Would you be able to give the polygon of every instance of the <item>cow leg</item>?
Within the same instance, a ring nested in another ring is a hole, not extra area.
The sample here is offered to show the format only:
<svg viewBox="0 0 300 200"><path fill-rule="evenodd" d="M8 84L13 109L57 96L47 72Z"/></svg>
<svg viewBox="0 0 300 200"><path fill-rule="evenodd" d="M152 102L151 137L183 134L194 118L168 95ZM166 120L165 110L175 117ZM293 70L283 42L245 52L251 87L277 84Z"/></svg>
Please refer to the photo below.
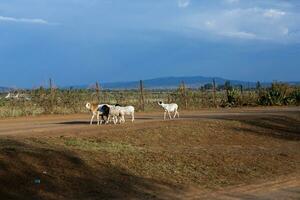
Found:
<svg viewBox="0 0 300 200"><path fill-rule="evenodd" d="M172 119L172 118L169 111L168 112L169 118Z"/></svg>
<svg viewBox="0 0 300 200"><path fill-rule="evenodd" d="M97 125L100 125L100 115L101 114L97 113Z"/></svg>
<svg viewBox="0 0 300 200"><path fill-rule="evenodd" d="M175 110L175 113L173 118L177 117L175 116L177 115L179 119L179 114L177 110Z"/></svg>
<svg viewBox="0 0 300 200"><path fill-rule="evenodd" d="M93 113L91 120L90 121L90 125L92 125L94 117L94 115Z"/></svg>

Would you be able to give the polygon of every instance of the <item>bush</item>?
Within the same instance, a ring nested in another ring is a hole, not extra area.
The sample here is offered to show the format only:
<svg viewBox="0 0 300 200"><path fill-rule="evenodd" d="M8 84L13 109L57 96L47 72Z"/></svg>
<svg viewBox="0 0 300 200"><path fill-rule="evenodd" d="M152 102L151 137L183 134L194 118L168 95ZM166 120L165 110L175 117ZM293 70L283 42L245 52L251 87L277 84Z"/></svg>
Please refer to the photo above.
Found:
<svg viewBox="0 0 300 200"><path fill-rule="evenodd" d="M300 105L300 88L295 89L291 94L290 97L290 101L294 104L298 106Z"/></svg>
<svg viewBox="0 0 300 200"><path fill-rule="evenodd" d="M233 107L240 106L242 104L241 93L239 90L231 87L231 88L227 90L225 95L221 102L221 107Z"/></svg>
<svg viewBox="0 0 300 200"><path fill-rule="evenodd" d="M292 92L292 88L290 88L288 84L274 82L271 87L264 90L260 90L259 93L258 103L261 105L270 106L272 106L277 105L277 106L293 104L292 103L290 96L291 92Z"/></svg>

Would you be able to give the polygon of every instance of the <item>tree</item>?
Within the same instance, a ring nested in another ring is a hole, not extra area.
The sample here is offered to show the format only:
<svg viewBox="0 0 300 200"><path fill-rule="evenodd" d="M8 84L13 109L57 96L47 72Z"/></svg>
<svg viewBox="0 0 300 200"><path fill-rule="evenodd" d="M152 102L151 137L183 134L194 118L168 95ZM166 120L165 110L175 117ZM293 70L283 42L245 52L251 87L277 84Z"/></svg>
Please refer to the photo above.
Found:
<svg viewBox="0 0 300 200"><path fill-rule="evenodd" d="M204 89L207 90L213 89L213 84L209 83L208 83L204 85Z"/></svg>
<svg viewBox="0 0 300 200"><path fill-rule="evenodd" d="M256 90L260 90L261 89L261 85L260 81L257 81L256 86Z"/></svg>
<svg viewBox="0 0 300 200"><path fill-rule="evenodd" d="M226 81L224 85L226 91L233 89L232 88L230 81Z"/></svg>

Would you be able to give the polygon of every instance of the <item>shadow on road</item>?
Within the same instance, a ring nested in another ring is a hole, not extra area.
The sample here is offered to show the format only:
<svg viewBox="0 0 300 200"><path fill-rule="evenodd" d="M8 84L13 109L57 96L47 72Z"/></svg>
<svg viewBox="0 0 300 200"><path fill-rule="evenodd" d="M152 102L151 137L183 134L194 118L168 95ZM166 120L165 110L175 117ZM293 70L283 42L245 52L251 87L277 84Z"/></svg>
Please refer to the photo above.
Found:
<svg viewBox="0 0 300 200"><path fill-rule="evenodd" d="M61 150L55 150L47 148L42 148L11 140L6 140L0 139L0 199L53 199L57 200L62 199L176 199L177 193L173 191L180 191L173 185L164 183L148 178L141 178L129 173L124 169L108 164L98 164L94 166L89 165L75 153Z"/></svg>
<svg viewBox="0 0 300 200"><path fill-rule="evenodd" d="M88 121L66 121L64 122L60 122L55 124L69 125L85 125L83 124L87 125L91 123Z"/></svg>
<svg viewBox="0 0 300 200"><path fill-rule="evenodd" d="M258 115L254 116L248 115L250 116L209 116L205 118L212 119L230 121L237 121L243 124L238 127L236 126L232 127L233 130L241 132L249 132L253 134L259 135L263 135L275 138L290 140L300 140L300 118L281 115L258 116Z"/></svg>
<svg viewBox="0 0 300 200"><path fill-rule="evenodd" d="M82 121L74 120L72 121L67 121L56 123L54 124L69 125L89 125L90 123L90 121L86 120L88 121ZM137 117L136 116L135 121L141 120L145 121L149 121L158 119L160 118L146 117ZM126 118L126 122L131 122L131 119L130 118ZM93 124L97 124L97 122L95 121L93 121Z"/></svg>

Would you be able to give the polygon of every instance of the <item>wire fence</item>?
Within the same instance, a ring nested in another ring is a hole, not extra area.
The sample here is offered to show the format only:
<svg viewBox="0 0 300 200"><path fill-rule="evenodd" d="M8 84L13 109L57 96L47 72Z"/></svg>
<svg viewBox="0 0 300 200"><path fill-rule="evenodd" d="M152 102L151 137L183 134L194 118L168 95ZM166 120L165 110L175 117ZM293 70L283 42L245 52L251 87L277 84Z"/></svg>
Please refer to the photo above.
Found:
<svg viewBox="0 0 300 200"><path fill-rule="evenodd" d="M263 88L259 87L255 88L249 88L245 89L240 86L231 86L228 84L217 88L213 83L211 87L189 88L182 82L177 89L156 89L156 90L144 88L142 80L136 89L124 90L107 90L101 89L100 85L96 83L94 88L88 89L61 89L53 88L51 79L50 81L50 87L30 90L21 90L3 94L0 95L0 117L6 117L25 116L47 114L64 114L83 113L88 112L85 107L86 102L104 103L111 104L131 105L135 107L137 111L143 111L147 112L161 109L158 105L158 101L162 101L166 103L178 103L180 110L195 110L203 108L237 107L246 106L263 106L300 105L300 86L292 86L287 84L274 82L271 87Z"/></svg>

